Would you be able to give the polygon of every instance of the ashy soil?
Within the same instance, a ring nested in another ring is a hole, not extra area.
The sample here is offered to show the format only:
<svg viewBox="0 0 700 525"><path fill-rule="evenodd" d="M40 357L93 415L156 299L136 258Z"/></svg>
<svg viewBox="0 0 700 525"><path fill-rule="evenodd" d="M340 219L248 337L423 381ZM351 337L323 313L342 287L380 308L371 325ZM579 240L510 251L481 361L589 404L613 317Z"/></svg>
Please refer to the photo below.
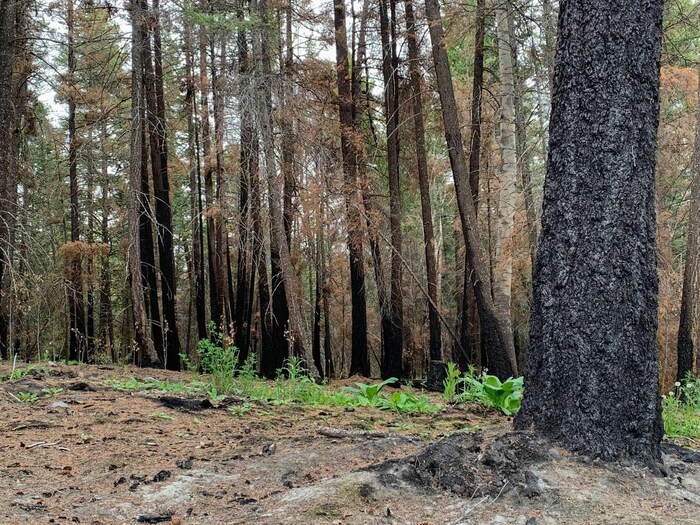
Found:
<svg viewBox="0 0 700 525"><path fill-rule="evenodd" d="M160 392L124 392L104 382L109 379L150 378L177 382L190 376L166 371L60 365L43 367L49 375L36 373L0 383L0 410L4 415L0 428L0 524L78 523L97 524L156 523L191 524L510 524L527 525L550 524L700 524L700 454L670 444L664 445L664 477L635 466L611 466L574 456L528 433L512 432L509 420L495 411L474 405L448 408L434 415L404 416L371 408L320 407L293 405L279 406L231 397L214 406L205 399ZM38 400L32 403L19 401L36 392ZM8 374L7 366L0 368L0 374Z"/></svg>

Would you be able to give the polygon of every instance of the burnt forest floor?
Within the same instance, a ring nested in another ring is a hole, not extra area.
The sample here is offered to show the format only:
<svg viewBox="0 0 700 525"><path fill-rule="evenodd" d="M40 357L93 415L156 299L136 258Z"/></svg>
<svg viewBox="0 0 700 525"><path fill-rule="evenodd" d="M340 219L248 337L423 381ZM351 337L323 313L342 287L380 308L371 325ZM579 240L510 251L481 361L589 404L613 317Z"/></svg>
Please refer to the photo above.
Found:
<svg viewBox="0 0 700 525"><path fill-rule="evenodd" d="M449 405L432 414L408 415L372 407L312 406L295 403L278 404L237 396L209 398L180 387L198 379L190 374L132 368L41 364L22 377L0 382L0 524L76 523L97 524L158 523L191 524L509 524L700 524L700 455L666 442L664 446L664 477L634 466L612 466L574 456L527 433L513 432L510 419L497 411L474 404ZM8 376L12 367L0 365L0 376ZM338 389L354 383L349 379L332 386ZM435 403L443 402L438 394L430 394Z"/></svg>

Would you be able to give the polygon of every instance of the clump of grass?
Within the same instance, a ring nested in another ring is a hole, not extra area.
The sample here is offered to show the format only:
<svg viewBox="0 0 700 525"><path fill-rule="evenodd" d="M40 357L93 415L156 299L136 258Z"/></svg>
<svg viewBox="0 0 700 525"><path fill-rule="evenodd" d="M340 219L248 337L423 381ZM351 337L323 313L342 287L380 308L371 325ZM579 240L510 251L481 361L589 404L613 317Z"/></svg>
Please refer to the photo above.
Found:
<svg viewBox="0 0 700 525"><path fill-rule="evenodd" d="M686 437L694 439L700 439L700 379L689 374L683 382L676 382L673 389L666 394L662 396L663 418L665 432L668 437Z"/></svg>

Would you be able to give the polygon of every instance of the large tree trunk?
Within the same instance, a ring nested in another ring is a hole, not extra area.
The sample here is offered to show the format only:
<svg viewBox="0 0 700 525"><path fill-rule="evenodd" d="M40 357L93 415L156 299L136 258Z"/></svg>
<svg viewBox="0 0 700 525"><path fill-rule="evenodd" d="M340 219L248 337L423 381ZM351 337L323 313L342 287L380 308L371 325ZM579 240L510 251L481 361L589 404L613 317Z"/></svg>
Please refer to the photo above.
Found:
<svg viewBox="0 0 700 525"><path fill-rule="evenodd" d="M517 369L513 339L509 329L509 320L504 318L493 302L490 293L488 268L476 221L476 213L469 185L469 172L462 139L450 69L444 41L444 31L437 0L426 0L426 8L432 44L433 56L443 116L443 122L457 197L463 235L465 240L468 262L472 268L471 277L476 297L488 359L487 364L490 371L500 377L505 378L517 374Z"/></svg>
<svg viewBox="0 0 700 525"><path fill-rule="evenodd" d="M100 170L101 198L101 241L106 247L101 256L99 322L100 344L102 351L107 352L111 357L113 362L116 362L116 342L114 336L114 324L112 304L110 252L111 238L109 232L109 216L110 212L109 199L110 192L109 171L109 161L106 150L107 134L107 120L103 118L100 127L100 146L101 166Z"/></svg>
<svg viewBox="0 0 700 525"><path fill-rule="evenodd" d="M145 14L140 0L131 0L132 31L132 95L131 128L130 176L129 259L129 275L135 339L138 354L137 363L143 366L155 366L160 363L153 341L149 332L149 321L146 306L145 293L142 276L143 264L141 253L142 238L141 217L143 213L142 176L145 167L144 162L145 137L143 121L144 117L145 99L143 87L143 72L142 51L145 38L144 34Z"/></svg>
<svg viewBox="0 0 700 525"><path fill-rule="evenodd" d="M646 464L660 461L659 445L663 432L659 392L656 340L658 279L656 269L654 186L656 136L659 114L659 74L663 1L655 0L640 5L638 1L573 0L561 5L550 131L550 148L544 194L542 228L535 271L531 337L528 351L523 406L516 419L516 428L532 427L575 451L609 460L629 458Z"/></svg>
<svg viewBox="0 0 700 525"><path fill-rule="evenodd" d="M412 94L416 157L420 194L426 265L426 272L428 287L428 311L430 340L429 341L431 367L443 360L440 322L438 310L439 306L438 285L435 238L433 224L430 194L430 184L427 160L423 108L421 89L422 85L419 63L419 44L417 38L413 8L413 0L405 0L405 8L408 39L408 60Z"/></svg>
<svg viewBox="0 0 700 525"><path fill-rule="evenodd" d="M698 320L698 315L700 288L698 281L700 266L700 104L698 104L696 130L692 164L693 172L693 177L691 185L691 195L688 213L688 223L685 268L684 272L677 349L678 364L677 371L677 381L683 381L688 373L697 373L698 367L698 353L697 346L700 342L700 324ZM700 103L700 86L698 92L698 99ZM697 73L700 80L700 66Z"/></svg>
<svg viewBox="0 0 700 525"><path fill-rule="evenodd" d="M362 222L360 210L361 203L357 191L357 163L360 155L359 148L360 136L354 124L353 113L353 100L350 74L346 24L346 14L344 0L334 0L334 13L337 83L338 87L340 127L341 133L341 150L343 162L345 204L346 204L348 239L347 239L350 269L352 311L351 332L352 341L350 374L370 376L370 366L367 339L367 325L364 259L363 255Z"/></svg>
<svg viewBox="0 0 700 525"><path fill-rule="evenodd" d="M402 240L401 221L402 211L399 160L399 96L398 73L398 57L396 49L396 29L395 0L380 0L380 27L382 47L382 69L384 84L384 107L386 124L388 177L389 183L389 218L391 238L391 290L389 306L390 320L385 334L386 346L382 359L381 378L401 377L403 366L403 293L401 285L403 264L402 259Z"/></svg>

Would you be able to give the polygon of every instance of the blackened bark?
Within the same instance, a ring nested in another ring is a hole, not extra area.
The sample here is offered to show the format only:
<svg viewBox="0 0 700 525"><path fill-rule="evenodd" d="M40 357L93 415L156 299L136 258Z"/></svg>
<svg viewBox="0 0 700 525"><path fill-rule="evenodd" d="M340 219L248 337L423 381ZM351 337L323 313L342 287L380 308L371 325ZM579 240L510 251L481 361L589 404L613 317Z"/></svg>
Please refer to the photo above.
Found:
<svg viewBox="0 0 700 525"><path fill-rule="evenodd" d="M396 29L395 0L379 0L380 30L383 53L382 58L382 69L384 84L384 104L387 140L387 154L389 189L389 216L391 239L391 277L388 330L384 335L387 343L382 357L381 378L401 377L403 370L403 292L401 287L402 275L402 238L401 223L402 211L399 160L399 106L398 57L396 47Z"/></svg>
<svg viewBox="0 0 700 525"><path fill-rule="evenodd" d="M431 37L433 56L443 116L444 129L455 186L462 230L466 245L467 259L472 269L470 276L475 292L488 359L486 364L492 373L504 379L517 373L514 345L511 335L507 329L508 323L495 308L490 293L488 270L478 229L474 204L469 186L469 172L463 145L450 69L444 39L444 32L439 7L438 0L426 0L426 9Z"/></svg>
<svg viewBox="0 0 700 525"><path fill-rule="evenodd" d="M74 9L73 0L68 0L67 5L67 47L69 94L68 99L68 130L69 164L70 206L71 242L76 243L80 241L79 201L77 164L78 152L76 138L76 107L75 96L72 84L75 80L76 66L74 34ZM69 264L69 311L70 325L69 348L69 359L77 361L85 359L86 347L86 335L84 301L82 277L81 252L77 246L71 253Z"/></svg>
<svg viewBox="0 0 700 525"><path fill-rule="evenodd" d="M146 162L144 155L146 148L144 118L145 99L143 87L143 75L142 50L145 38L144 33L145 15L140 0L131 0L132 38L131 136L129 181L130 198L129 235L130 239L129 252L129 276L135 340L137 353L135 357L136 363L145 366L155 366L160 363L150 334L143 275L144 264L141 258L143 241L141 237L142 229L142 216L144 212L142 187L144 170L147 174Z"/></svg>
<svg viewBox="0 0 700 525"><path fill-rule="evenodd" d="M430 362L439 362L443 360L440 322L438 312L439 305L435 240L430 197L429 178L425 139L425 132L421 88L422 84L419 66L419 47L417 38L413 8L413 0L405 0L405 9L408 40L409 66L412 94L416 157L420 192L427 278L429 299L428 304Z"/></svg>
<svg viewBox="0 0 700 525"><path fill-rule="evenodd" d="M344 185L347 219L348 238L347 242L349 255L352 311L352 330L351 335L352 341L350 374L369 376L370 366L367 339L367 316L366 312L365 273L363 254L362 225L360 210L360 204L357 193L357 183L358 137L353 118L353 104L346 25L346 16L344 0L334 0L334 10L336 65L339 105L339 113L341 132L341 149L343 161Z"/></svg>
<svg viewBox="0 0 700 525"><path fill-rule="evenodd" d="M12 182L16 179L16 162L12 146L12 131L14 119L14 113L12 101L12 84L13 76L12 65L15 42L15 21L17 5L16 0L0 0L0 164L8 175L0 177L0 284L4 282L11 262L8 256L10 249L10 228L12 211L9 207ZM9 320L5 301L0 301L0 358L7 359L10 355L8 336Z"/></svg>
<svg viewBox="0 0 700 525"><path fill-rule="evenodd" d="M185 15L183 23L184 27L184 46L186 77L186 86L185 103L187 114L188 157L190 193L190 207L192 219L192 250L191 254L192 266L191 285L193 289L199 340L207 338L206 315L206 303L203 245L203 224L202 215L200 161L199 154L198 135L195 122L196 109L195 105L194 60L194 55L191 24Z"/></svg>
<svg viewBox="0 0 700 525"><path fill-rule="evenodd" d="M248 45L246 31L242 28L238 34L238 52L240 80L240 107L241 121L240 144L239 193L239 212L238 235L239 241L237 265L236 298L233 318L235 343L239 351L239 358L243 363L249 354L253 301L252 287L255 277L251 271L254 267L252 262L250 227L250 181L252 168L257 168L257 150L253 150L252 143L255 132L252 112L253 102L251 98L251 83L253 70L248 56ZM237 9L239 18L244 19L242 0Z"/></svg>
<svg viewBox="0 0 700 525"><path fill-rule="evenodd" d="M572 0L561 4L550 131L550 148L544 194L542 228L535 272L531 333L525 377L526 390L521 410L516 419L516 428L530 427L564 444L569 449L607 460L627 458L647 464L660 461L659 444L663 433L656 348L658 282L656 268L654 181L663 0L608 2L604 0Z"/></svg>
<svg viewBox="0 0 700 525"><path fill-rule="evenodd" d="M152 130L155 134L155 142L151 142L155 147L151 154L159 159L157 163L152 162L155 200L155 214L158 237L158 247L161 283L162 310L164 323L163 329L164 339L164 360L167 370L180 370L180 343L176 312L176 275L171 204L168 167L168 146L166 130L165 102L162 57L160 11L159 0L153 0L152 30L153 35L154 83L155 114L151 117L154 125Z"/></svg>
<svg viewBox="0 0 700 525"><path fill-rule="evenodd" d="M699 341L699 329L697 320L698 298L700 290L698 286L698 273L700 269L700 106L698 106L694 152L692 164L693 170L693 179L691 185L691 196L688 214L688 224L686 252L677 347L678 366L677 371L677 381L683 381L688 373L696 373L698 365L698 356L697 345ZM700 102L700 87L697 94ZM700 66L697 73L700 79Z"/></svg>

